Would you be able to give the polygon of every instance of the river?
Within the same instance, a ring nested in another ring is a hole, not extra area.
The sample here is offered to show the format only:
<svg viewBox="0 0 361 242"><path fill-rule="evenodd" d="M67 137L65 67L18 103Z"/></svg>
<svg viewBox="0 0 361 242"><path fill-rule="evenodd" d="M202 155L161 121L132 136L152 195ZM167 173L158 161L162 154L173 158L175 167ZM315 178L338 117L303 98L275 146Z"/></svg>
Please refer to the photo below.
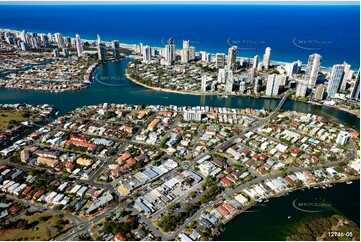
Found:
<svg viewBox="0 0 361 242"><path fill-rule="evenodd" d="M280 100L272 99L245 97L235 97L223 98L215 96L205 96L185 95L161 92L150 90L135 84L126 78L125 72L129 59L124 60L104 63L94 72L94 84L89 88L77 91L55 93L40 91L0 89L0 103L20 103L39 104L46 103L54 105L59 108L59 113L63 114L80 106L95 104L106 102L113 103L177 105L182 106L186 105L193 106L201 105L218 106L223 106L235 108L244 108L248 107L274 109ZM355 181L352 185L340 184L324 190L320 188L316 190L296 191L285 197L272 199L267 203L257 205L246 212L236 217L226 225L227 230L216 239L223 240L283 240L288 235L294 232L297 225L302 222L322 216L327 216L336 213L342 214L359 224L359 181ZM293 110L320 115L326 118L336 120L359 130L359 118L346 112L327 107L318 106L290 100L286 100L283 110ZM310 202L318 198L324 200L332 205L321 213L306 213L297 210L291 205L295 198ZM286 218L291 215L291 219Z"/></svg>
<svg viewBox="0 0 361 242"><path fill-rule="evenodd" d="M226 230L218 237L214 240L227 241L242 241L257 240L261 241L274 240L285 240L287 236L294 234L300 224L305 223L318 218L327 217L335 214L339 214L348 218L360 226L360 182L357 180L349 185L345 183L333 185L333 187L325 189L320 188L316 189L308 189L295 191L286 196L271 199L266 203L257 204L245 212L235 217L225 225ZM296 209L293 204L300 204L298 203L309 204L309 206L302 205L302 209L306 209L312 211L316 211L323 210L320 212L304 212Z"/></svg>
<svg viewBox="0 0 361 242"><path fill-rule="evenodd" d="M0 89L0 103L20 103L39 104L46 103L54 105L59 108L60 114L63 114L80 106L103 103L103 102L114 103L145 104L150 104L175 105L182 106L187 105L192 106L203 105L239 108L243 108L250 107L259 109L261 108L274 109L280 100L276 99L245 97L232 97L224 98L217 96L204 96L186 95L154 91L135 84L126 78L125 74L125 70L130 59L123 59L125 60L105 63L101 64L98 69L94 72L94 84L89 88L77 91L69 91L54 93L43 91L22 90ZM287 100L284 105L283 110L293 110L320 115L328 119L334 119L346 124L358 130L360 120L355 116L346 112L328 107L324 107L291 100Z"/></svg>

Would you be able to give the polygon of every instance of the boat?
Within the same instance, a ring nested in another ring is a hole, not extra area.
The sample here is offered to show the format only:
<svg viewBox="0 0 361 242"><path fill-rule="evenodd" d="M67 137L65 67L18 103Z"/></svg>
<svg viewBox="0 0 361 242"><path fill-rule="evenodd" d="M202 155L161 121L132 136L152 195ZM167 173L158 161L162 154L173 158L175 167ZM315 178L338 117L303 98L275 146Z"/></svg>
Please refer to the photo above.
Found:
<svg viewBox="0 0 361 242"><path fill-rule="evenodd" d="M315 185L314 189L318 189L320 187L316 186Z"/></svg>
<svg viewBox="0 0 361 242"><path fill-rule="evenodd" d="M267 198L266 200L264 200L265 203L269 201Z"/></svg>
<svg viewBox="0 0 361 242"><path fill-rule="evenodd" d="M333 185L331 184L329 184L329 187L333 187Z"/></svg>
<svg viewBox="0 0 361 242"><path fill-rule="evenodd" d="M348 185L354 183L352 181L349 181L345 183L348 184Z"/></svg>
<svg viewBox="0 0 361 242"><path fill-rule="evenodd" d="M326 189L326 186L321 186L322 189Z"/></svg>
<svg viewBox="0 0 361 242"><path fill-rule="evenodd" d="M223 95L220 97L224 98L228 98L228 95Z"/></svg>
<svg viewBox="0 0 361 242"><path fill-rule="evenodd" d="M292 217L290 216L286 217L289 219Z"/></svg>

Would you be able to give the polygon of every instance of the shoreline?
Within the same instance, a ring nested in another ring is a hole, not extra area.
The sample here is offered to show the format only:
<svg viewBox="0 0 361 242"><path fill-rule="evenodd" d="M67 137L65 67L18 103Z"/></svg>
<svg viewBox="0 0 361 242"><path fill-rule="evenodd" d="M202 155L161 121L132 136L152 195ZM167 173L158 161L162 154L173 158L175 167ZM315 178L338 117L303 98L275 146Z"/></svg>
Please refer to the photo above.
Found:
<svg viewBox="0 0 361 242"><path fill-rule="evenodd" d="M340 181L325 182L327 183L325 183L313 184L309 186L305 186L298 188L294 188L272 196L266 197L264 198L268 200L269 199L278 198L284 196L289 193L290 193L304 189L311 189L318 186L322 186L328 184L342 184L351 181L355 181L360 180L360 177L355 177ZM260 202L255 201L255 202L250 204L243 209L238 211L233 214L228 218L227 218L222 222L220 222L224 225L225 225L229 222L235 218L248 210ZM213 239L217 237L225 231L222 231L222 232L215 236L212 236ZM328 188L330 187L326 187L326 189Z"/></svg>
<svg viewBox="0 0 361 242"><path fill-rule="evenodd" d="M126 77L132 82L145 88L150 89L155 91L172 93L185 95L204 96L216 96L221 97L227 95L227 96L240 97L248 97L266 99L281 99L281 97L273 97L259 96L245 95L227 94L197 93L192 92L180 91L168 89L149 86L146 85L130 77L126 69L125 73ZM302 101L293 99L289 99L296 102L300 102L312 105L331 108L339 111L343 111L355 116L360 119L360 116L354 113L349 110L346 110L338 108L331 106L325 106L321 104L310 103L309 101Z"/></svg>
<svg viewBox="0 0 361 242"><path fill-rule="evenodd" d="M134 45L138 45L143 42L135 43L123 43L119 42L120 46L122 46L125 48L130 48L134 50ZM291 62L293 61L286 62L288 61L275 60L271 60L270 63L273 64L284 65ZM20 32L23 30L18 30L1 27L0 26L0 31L16 32ZM320 70L327 71L331 71L332 67L333 66L320 66ZM254 56L250 57L246 56L236 56L237 60L239 60L243 58L252 60L253 61ZM94 42L98 41L96 39L92 39L84 38L83 41L90 42ZM103 40L103 42L109 45L111 45L112 40ZM157 46L153 46L149 45L153 48L156 49L162 49L165 47ZM215 57L218 52L209 52L214 59ZM176 52L180 53L181 49L180 49L176 49ZM306 59L304 63L308 63L307 62L308 57L305 57ZM70 35L68 36L72 39L75 39L75 37L70 37ZM28 33L34 33L33 31L29 31ZM147 45L145 42L143 45ZM353 70L357 72L357 69ZM259 55L260 57L263 52ZM302 64L303 66L307 64ZM41 32L36 32L39 33L43 33ZM199 51L197 52L195 53L199 53ZM226 52L227 50L223 51ZM75 34L72 35L75 36Z"/></svg>
<svg viewBox="0 0 361 242"><path fill-rule="evenodd" d="M282 99L279 97L269 97L261 96L241 95L234 94L214 93L200 93L190 92L175 90L168 89L164 88L160 88L156 87L148 86L134 79L132 79L127 72L125 74L128 79L136 84L155 91L163 92L167 92L171 93L187 95L202 96L220 96L220 97L224 96L243 97L261 98L266 99Z"/></svg>

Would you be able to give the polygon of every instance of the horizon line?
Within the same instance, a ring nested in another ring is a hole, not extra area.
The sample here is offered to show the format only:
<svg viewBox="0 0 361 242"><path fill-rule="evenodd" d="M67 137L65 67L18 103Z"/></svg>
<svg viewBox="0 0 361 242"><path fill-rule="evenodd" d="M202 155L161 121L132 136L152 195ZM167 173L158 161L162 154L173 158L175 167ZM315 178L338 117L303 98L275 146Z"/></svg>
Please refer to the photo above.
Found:
<svg viewBox="0 0 361 242"><path fill-rule="evenodd" d="M238 0L228 0L224 1L214 0L206 1L208 0L186 0L182 1L178 0L174 1L168 0L159 0L155 1L145 0L132 0L134 1L126 0L109 0L105 1L93 0L88 1L82 0L71 1L71 0L54 1L38 0L32 0L28 1L20 0L11 1L5 0L6 1L0 0L0 5L43 5L47 6L54 5L266 5L280 5L299 6L360 6L360 2L352 0L344 1L337 0L333 1L321 0L316 1L308 0L301 1L299 0L276 0L278 1L258 0L251 1L247 0L246 1Z"/></svg>

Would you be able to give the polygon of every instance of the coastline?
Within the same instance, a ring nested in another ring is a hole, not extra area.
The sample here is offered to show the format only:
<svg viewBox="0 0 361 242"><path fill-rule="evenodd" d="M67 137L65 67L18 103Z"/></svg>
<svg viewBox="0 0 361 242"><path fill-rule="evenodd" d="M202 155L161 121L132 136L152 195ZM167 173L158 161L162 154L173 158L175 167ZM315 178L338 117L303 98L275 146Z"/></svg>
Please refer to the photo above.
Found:
<svg viewBox="0 0 361 242"><path fill-rule="evenodd" d="M141 44L139 43L118 43L125 48L133 49L134 51L134 46L137 45ZM273 64L284 65L288 63L290 63L289 62L277 60L271 60L270 63ZM0 27L0 31L17 32L21 32L21 30L18 30ZM331 71L332 67L333 66L320 66L320 69L324 71ZM252 57L244 56L236 56L237 60L243 59L249 59L253 61L253 55ZM84 38L83 41L91 42L95 42L98 40L94 39L90 39ZM111 41L113 40L104 40L105 43L109 46L111 45ZM165 47L157 46L151 46L155 49L162 49ZM216 53L215 52L209 52L214 59L216 55ZM176 51L179 55L179 52L182 50L180 49L176 49ZM28 33L33 33L33 31L28 31ZM76 39L72 37L70 37L73 39ZM357 71L357 69L353 70L356 71ZM144 45L147 43L143 43ZM306 64L302 64L303 66ZM195 53L199 53L199 50L198 52ZM72 35L75 36L75 34Z"/></svg>

